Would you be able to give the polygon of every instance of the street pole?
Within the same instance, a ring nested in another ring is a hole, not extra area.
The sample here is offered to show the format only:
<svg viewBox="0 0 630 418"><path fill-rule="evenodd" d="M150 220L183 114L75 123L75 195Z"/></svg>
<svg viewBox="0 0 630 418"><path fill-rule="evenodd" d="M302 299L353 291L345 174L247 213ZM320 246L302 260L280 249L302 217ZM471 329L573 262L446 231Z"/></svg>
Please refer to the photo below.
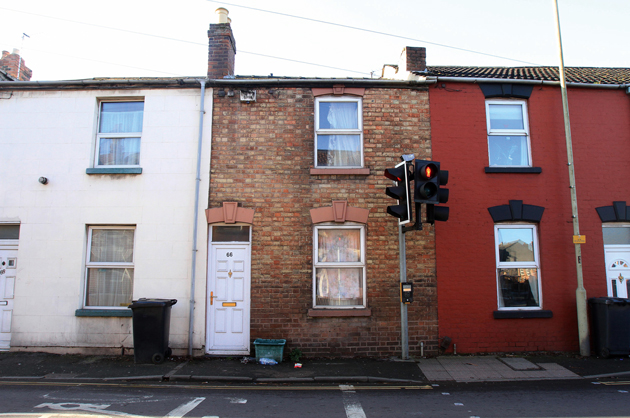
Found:
<svg viewBox="0 0 630 418"><path fill-rule="evenodd" d="M401 308L401 332L402 360L406 360L409 359L408 334L407 304L403 303L401 296L400 300ZM400 283L406 283L406 243L405 236L402 225L399 225L398 229L399 239L399 261Z"/></svg>
<svg viewBox="0 0 630 418"><path fill-rule="evenodd" d="M558 1L554 0L560 57L559 75L560 79L563 107L569 177L570 185L573 228L577 278L576 303L580 352L581 356L590 356L590 346L587 311L586 296L586 291L583 284L583 275L582 268L581 249L580 245L575 238L580 235L575 177L570 124L564 65L559 15Z"/></svg>

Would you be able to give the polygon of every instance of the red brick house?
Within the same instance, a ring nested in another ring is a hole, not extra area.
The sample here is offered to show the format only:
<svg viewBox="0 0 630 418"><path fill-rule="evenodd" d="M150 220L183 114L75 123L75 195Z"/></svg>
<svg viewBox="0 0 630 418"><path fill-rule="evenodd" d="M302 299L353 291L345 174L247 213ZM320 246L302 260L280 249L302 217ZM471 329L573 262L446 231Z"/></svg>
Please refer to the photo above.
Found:
<svg viewBox="0 0 630 418"><path fill-rule="evenodd" d="M577 351L579 345L575 291L577 286L570 191L561 96L557 68L545 67L499 68L466 67L429 67L427 75L437 82L429 88L433 158L450 171L450 220L435 226L438 285L439 337L450 337L458 353L525 351ZM625 205L630 199L629 175L630 141L630 68L567 68L568 97L573 147L580 234L586 236L586 243L581 245L584 283L588 298L606 296L628 297L630 270L626 261L630 261L630 215Z"/></svg>
<svg viewBox="0 0 630 418"><path fill-rule="evenodd" d="M306 356L388 356L401 354L401 327L397 220L386 214L386 206L394 203L384 192L392 183L382 173L399 162L402 154L414 153L417 158L431 158L428 85L425 77L417 76L410 80L358 79L323 79L235 76L233 71L236 48L229 22L209 26L210 52L208 76L214 85L210 193L207 214L210 230L208 270L207 354L235 354L247 352L253 339L287 339L286 352L298 347ZM415 283L414 302L408 309L410 354L419 355L422 345L427 353L437 353L438 337L434 239L432 226L407 235L408 278Z"/></svg>

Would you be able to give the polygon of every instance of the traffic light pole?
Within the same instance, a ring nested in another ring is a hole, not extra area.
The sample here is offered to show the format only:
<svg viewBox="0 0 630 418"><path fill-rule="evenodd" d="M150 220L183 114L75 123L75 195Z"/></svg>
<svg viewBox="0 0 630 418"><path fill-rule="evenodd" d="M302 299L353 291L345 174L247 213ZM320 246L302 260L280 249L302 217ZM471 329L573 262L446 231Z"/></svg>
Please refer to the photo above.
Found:
<svg viewBox="0 0 630 418"><path fill-rule="evenodd" d="M406 360L409 358L408 335L408 329L407 306L402 300L402 297L400 301L401 307L401 332L402 360ZM403 231L403 228L400 224L398 228L399 242L399 259L400 283L406 283L406 244L405 235Z"/></svg>

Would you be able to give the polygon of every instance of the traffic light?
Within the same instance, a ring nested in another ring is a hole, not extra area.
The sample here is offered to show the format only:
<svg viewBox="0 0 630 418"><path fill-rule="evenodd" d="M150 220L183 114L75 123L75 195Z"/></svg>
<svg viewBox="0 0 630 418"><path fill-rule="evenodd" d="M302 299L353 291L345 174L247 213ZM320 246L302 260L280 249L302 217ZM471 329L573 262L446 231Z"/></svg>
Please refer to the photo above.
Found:
<svg viewBox="0 0 630 418"><path fill-rule="evenodd" d="M391 205L387 207L387 213L399 219L398 223L401 225L411 222L412 213L411 198L410 181L413 180L413 175L409 170L410 163L404 161L395 166L395 168L386 169L384 175L389 179L397 182L396 186L386 188L386 195L398 200L397 205Z"/></svg>
<svg viewBox="0 0 630 418"><path fill-rule="evenodd" d="M414 194L414 201L417 203L426 203L427 222L432 224L436 221L444 221L448 220L449 214L449 208L435 205L448 202L449 196L449 190L442 187L448 183L448 171L440 169L440 163L433 161L415 160L414 179L415 177Z"/></svg>
<svg viewBox="0 0 630 418"><path fill-rule="evenodd" d="M434 224L435 221L447 221L449 217L449 208L441 206L436 206L432 204L428 204L426 209L427 213L427 223Z"/></svg>

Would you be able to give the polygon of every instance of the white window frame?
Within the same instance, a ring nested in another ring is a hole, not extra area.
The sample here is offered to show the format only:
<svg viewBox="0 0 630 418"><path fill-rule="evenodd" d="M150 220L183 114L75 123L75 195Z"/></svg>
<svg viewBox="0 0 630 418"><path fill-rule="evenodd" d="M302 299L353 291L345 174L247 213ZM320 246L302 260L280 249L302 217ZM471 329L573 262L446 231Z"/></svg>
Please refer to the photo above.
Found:
<svg viewBox="0 0 630 418"><path fill-rule="evenodd" d="M313 300L312 307L318 309L365 309L367 305L366 252L365 225L356 223L348 222L341 225L336 223L328 223L315 224L313 231L313 265L312 282L313 290L312 294ZM360 268L362 271L362 295L363 305L340 306L322 305L317 305L317 268L331 268L329 267L350 268ZM320 229L356 229L360 230L361 250L361 260L357 262L322 262L318 261L318 233Z"/></svg>
<svg viewBox="0 0 630 418"><path fill-rule="evenodd" d="M314 164L315 168L326 169L353 168L364 168L364 152L363 123L362 98L349 96L339 97L329 96L315 97L315 110L314 114L315 120L314 125L315 129L314 148ZM360 143L360 165L346 166L322 166L318 165L318 160L317 156L318 148L318 135L359 135ZM322 129L319 127L320 117L320 102L346 102L357 103L357 108L358 118L357 129Z"/></svg>
<svg viewBox="0 0 630 418"><path fill-rule="evenodd" d="M126 307L118 306L101 306L87 305L88 291L89 268L125 268L134 270L134 283L135 281L135 266L136 244L136 227L127 225L123 226L114 225L102 226L88 226L87 243L84 276L84 285L83 300L82 304L84 309L107 309L118 310L123 309ZM92 240L92 232L95 230L104 230L106 229L114 229L118 230L125 229L129 229L134 230L133 255L133 260L130 262L90 262L90 256Z"/></svg>
<svg viewBox="0 0 630 418"><path fill-rule="evenodd" d="M499 310L541 310L543 305L542 284L540 262L538 234L536 224L510 223L494 224L496 270L495 271L497 292L497 306ZM499 274L500 268L522 268L529 269L534 268L537 270L538 288L538 306L526 307L503 307L500 288L501 284ZM500 242L499 237L499 229L527 229L532 230L533 247L534 261L508 262L500 262L499 246Z"/></svg>
<svg viewBox="0 0 630 418"><path fill-rule="evenodd" d="M142 151L142 131L138 132L108 133L100 133L101 125L102 107L104 103L110 103L145 102L144 97L132 98L126 97L128 98L111 98L99 100L97 110L98 114L97 116L96 135L93 164L95 168L121 168L140 167L141 165ZM100 146L101 138L140 138L140 144L138 164L124 165L103 165L99 164ZM143 126L144 124L144 109L143 111Z"/></svg>
<svg viewBox="0 0 630 418"><path fill-rule="evenodd" d="M488 153L489 165L492 167L532 167L532 160L530 134L528 117L527 100L508 99L504 100L490 99L485 102L488 143ZM517 136L526 138L527 148L527 165L500 165L492 164L490 150L490 136ZM491 128L490 109L490 105L520 105L523 119L523 129L496 129Z"/></svg>

